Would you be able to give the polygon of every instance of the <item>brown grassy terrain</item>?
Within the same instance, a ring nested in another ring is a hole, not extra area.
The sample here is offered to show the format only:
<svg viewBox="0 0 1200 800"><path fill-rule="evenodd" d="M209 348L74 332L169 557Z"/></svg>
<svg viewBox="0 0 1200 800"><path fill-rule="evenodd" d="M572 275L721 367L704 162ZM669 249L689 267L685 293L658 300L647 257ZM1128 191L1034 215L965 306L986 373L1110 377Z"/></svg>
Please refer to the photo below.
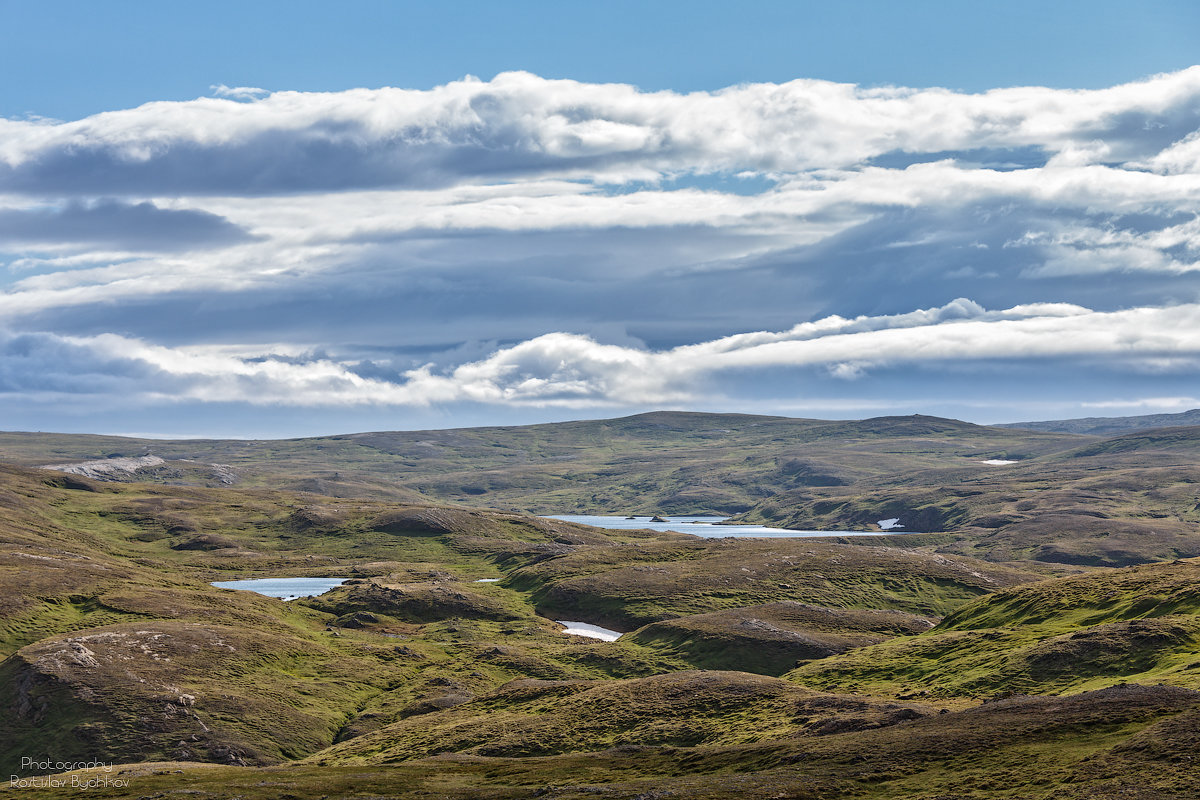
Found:
<svg viewBox="0 0 1200 800"><path fill-rule="evenodd" d="M1200 428L1178 428L1132 433L1059 453L981 470L972 467L903 473L873 482L860 481L849 487L795 489L767 499L741 519L785 527L827 529L868 528L877 520L897 518L905 530L957 534L939 549L1003 561L1033 559L1045 562L1099 566L1116 566L1200 555L1200 508L1195 487L1200 484Z"/></svg>
<svg viewBox="0 0 1200 800"><path fill-rule="evenodd" d="M0 465L0 765L33 779L21 756L125 763L90 773L94 797L217 798L341 797L556 798L1176 798L1200 795L1193 760L1200 734L1200 562L1185 558L1196 534L1195 429L1143 431L1110 439L1005 432L923 417L840 423L701 415L648 415L558 429L344 437L306 443L195 443L150 469L151 484ZM876 539L706 539L641 531L615 532L458 503L526 493L538 503L581 502L591 511L612 500L691 509L746 501L756 519L790 512L838 529L895 517L930 534ZM210 581L288 575L345 577L346 584L319 597L291 602L212 587ZM586 621L631 632L614 643L565 636L553 619ZM12 437L0 445L66 456L84 440ZM12 796L76 797L80 788L12 787ZM142 456L110 438L86 440L99 455ZM293 488L310 480L353 497L298 493ZM488 488L489 473L512 476L513 486ZM991 468L980 460L1005 456L1021 463ZM337 478L313 470L328 456ZM414 465L385 478L388 468L405 459Z"/></svg>
<svg viewBox="0 0 1200 800"><path fill-rule="evenodd" d="M646 625L630 634L631 641L677 654L688 662L712 669L742 670L777 676L791 669L798 663L819 659L903 635L916 635L934 626L933 619L895 610L831 608L788 600L721 611L688 615Z"/></svg>
<svg viewBox="0 0 1200 800"><path fill-rule="evenodd" d="M1196 796L1198 785L1192 764L1200 733L1200 693L1178 688L1126 686L1061 698L1015 697L945 714L901 713L908 705L897 704L891 724L881 725L881 707L858 701L847 728L822 729L820 722L840 700L812 708L819 695L782 694L781 716L795 719L789 736L766 741L681 747L673 744L630 744L589 752L517 757L447 753L390 764L384 763L304 763L263 769L215 767L176 762L114 767L108 775L109 789L93 789L95 796L111 798L240 798L255 800L283 797L509 799L551 797L559 800L661 798L716 800L737 796L813 800L905 798L909 800L1014 800L1101 799L1173 800ZM431 732L411 731L426 740L453 730L431 721ZM40 790L39 797L75 797L79 789ZM540 687L512 688L528 704ZM568 697L581 697L577 686L565 688Z"/></svg>
<svg viewBox="0 0 1200 800"><path fill-rule="evenodd" d="M1091 441L1092 437L993 428L929 417L903 417L845 422L729 414L659 412L618 419L525 426L406 432L381 432L275 441L209 440L164 441L63 434L0 433L0 459L25 466L113 461L154 455L165 463L131 472L112 471L107 479L221 487L228 485L308 491L330 496L465 504L538 513L737 513L780 491L809 486L844 486L859 480L914 470L977 465L980 459L1011 457L1030 458L1066 450Z"/></svg>
<svg viewBox="0 0 1200 800"><path fill-rule="evenodd" d="M1200 513L1192 490L1200 479L1200 427L1137 430L1112 437L982 426L923 416L831 421L741 415L659 412L620 419L527 426L412 432L382 432L279 441L162 441L71 435L0 433L0 458L26 465L90 463L85 472L150 456L163 462L132 471L108 470L99 475L106 480L283 489L354 499L479 506L533 513L739 514L742 520L777 526L824 530L875 530L880 520L898 518L904 531L954 534L941 542L943 551L1001 561L1034 559L1049 564L1113 566L1200 555ZM1014 461L1006 465L988 465L989 460Z"/></svg>

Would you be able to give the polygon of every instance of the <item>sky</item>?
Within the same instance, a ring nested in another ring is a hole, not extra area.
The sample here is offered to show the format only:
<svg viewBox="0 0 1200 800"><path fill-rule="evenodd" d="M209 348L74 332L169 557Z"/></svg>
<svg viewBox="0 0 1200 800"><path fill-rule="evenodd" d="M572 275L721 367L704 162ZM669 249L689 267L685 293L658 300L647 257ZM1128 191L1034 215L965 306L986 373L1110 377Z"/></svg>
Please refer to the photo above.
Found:
<svg viewBox="0 0 1200 800"><path fill-rule="evenodd" d="M288 3L0 2L0 287L0 429L259 438L601 418L664 408L838 418L925 413L984 423L1184 411L1200 403L1200 5L1190 2L922 2Z"/></svg>

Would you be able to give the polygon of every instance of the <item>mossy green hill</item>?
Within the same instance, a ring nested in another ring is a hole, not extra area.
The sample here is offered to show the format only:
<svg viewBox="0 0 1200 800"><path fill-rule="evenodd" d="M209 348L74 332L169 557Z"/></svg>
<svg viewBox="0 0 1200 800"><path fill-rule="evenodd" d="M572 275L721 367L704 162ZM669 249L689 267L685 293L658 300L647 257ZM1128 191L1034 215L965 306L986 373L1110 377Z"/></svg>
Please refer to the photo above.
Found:
<svg viewBox="0 0 1200 800"><path fill-rule="evenodd" d="M855 690L899 696L946 697L984 697L1006 693L1057 694L1110 686L1117 682L1162 683L1200 689L1200 559L1101 571L998 591L956 611L927 633L897 638L799 667L787 677L810 685L837 691Z"/></svg>
<svg viewBox="0 0 1200 800"><path fill-rule="evenodd" d="M859 698L818 693L781 680L738 672L679 671L645 678L601 681L514 681L460 706L422 717L406 719L323 751L310 759L320 764L376 764L406 761L445 752L485 756L520 757L589 752L617 747L687 747L746 744L844 730L881 727L935 713L933 709L909 703L866 702Z"/></svg>
<svg viewBox="0 0 1200 800"><path fill-rule="evenodd" d="M630 634L630 641L674 653L687 662L711 669L728 669L775 675L788 671L798 663L819 659L902 635L914 635L932 627L935 623L929 618L895 610L831 608L787 600L720 611L682 616L643 626Z"/></svg>
<svg viewBox="0 0 1200 800"><path fill-rule="evenodd" d="M681 542L639 542L603 548L584 548L517 569L507 577L504 584L529 592L539 611L547 615L590 621L625 629L684 615L790 600L846 609L894 609L914 614L939 616L994 589L1042 577L1025 570L911 549L842 544L803 538L781 539L704 539Z"/></svg>

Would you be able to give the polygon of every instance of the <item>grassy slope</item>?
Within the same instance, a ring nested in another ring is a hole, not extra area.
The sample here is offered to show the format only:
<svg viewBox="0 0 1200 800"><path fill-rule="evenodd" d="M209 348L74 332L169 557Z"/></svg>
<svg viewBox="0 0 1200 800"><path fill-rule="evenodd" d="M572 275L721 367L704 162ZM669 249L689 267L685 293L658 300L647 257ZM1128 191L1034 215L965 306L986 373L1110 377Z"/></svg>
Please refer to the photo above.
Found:
<svg viewBox="0 0 1200 800"><path fill-rule="evenodd" d="M960 712L920 715L878 728L878 708L864 703L856 722L839 731L805 727L813 718L809 704L819 695L789 695L778 689L775 696L794 700L778 708L781 722L792 716L791 734L771 741L681 747L674 745L622 745L600 751L524 757L440 755L393 764L294 764L285 768L239 769L171 763L115 768L109 777L127 781L128 786L94 791L96 797L213 799L433 797L461 800L548 797L560 800L660 798L679 800L722 800L729 797L817 799L1005 800L1175 800L1196 795L1198 784L1191 765L1200 736L1200 693L1165 687L1122 687L1065 698L1011 698ZM431 721L425 740L442 735L447 720ZM39 792L46 798L76 797L79 789ZM554 720L540 720L541 727L554 726Z"/></svg>
<svg viewBox="0 0 1200 800"><path fill-rule="evenodd" d="M674 654L690 663L707 669L740 670L769 675L779 675L793 668L797 663L826 657L901 635L914 635L934 626L929 618L894 610L836 609L788 600L721 611L683 616L643 626L629 636L633 642Z"/></svg>
<svg viewBox="0 0 1200 800"><path fill-rule="evenodd" d="M506 584L529 592L541 613L603 624L623 630L674 617L786 600L805 602L829 607L861 609L895 609L915 614L940 616L993 589L1042 577L1033 573L978 561L898 548L859 546L805 539L704 539L675 543L651 542L596 549L584 549L514 571L506 580Z"/></svg>
<svg viewBox="0 0 1200 800"><path fill-rule="evenodd" d="M369 735L342 743L313 756L311 760L321 764L400 762L444 752L486 756L527 757L600 750L615 747L732 745L791 737L802 731L812 732L887 725L936 712L911 704L865 702L858 698L817 693L777 679L737 672L682 671L649 677L614 681L514 681L473 701L439 713L402 720Z"/></svg>
<svg viewBox="0 0 1200 800"><path fill-rule="evenodd" d="M1003 590L963 607L926 634L892 640L796 668L787 677L811 686L838 691L856 690L900 696L989 696L1004 693L1067 693L1109 686L1118 681L1164 683L1200 689L1200 561L1192 560L1096 572Z"/></svg>

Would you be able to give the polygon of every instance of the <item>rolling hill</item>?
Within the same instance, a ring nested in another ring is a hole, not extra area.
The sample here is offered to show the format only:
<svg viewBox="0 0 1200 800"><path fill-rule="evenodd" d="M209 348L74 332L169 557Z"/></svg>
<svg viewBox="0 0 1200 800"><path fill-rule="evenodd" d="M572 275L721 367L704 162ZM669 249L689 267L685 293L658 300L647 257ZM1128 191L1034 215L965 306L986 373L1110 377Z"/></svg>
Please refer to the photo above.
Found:
<svg viewBox="0 0 1200 800"><path fill-rule="evenodd" d="M382 432L287 440L148 440L64 434L0 433L0 460L24 466L57 465L99 479L194 485L278 488L344 497L457 503L536 513L733 513L748 510L765 497L801 486L839 486L913 470L975 465L989 458L1030 458L1070 449L1090 440L1076 436L999 429L930 417L904 417L845 422L727 414L658 412L617 419L524 426L407 432Z"/></svg>
<svg viewBox="0 0 1200 800"><path fill-rule="evenodd" d="M0 493L0 764L47 798L78 796L70 781L94 781L89 791L110 798L442 797L451 798L925 798L1177 798L1200 792L1190 759L1200 741L1200 570L1198 428L1140 430L1109 437L992 428L928 417L891 417L849 422L665 413L605 421L441 432L363 434L281 442L164 442L40 434L1 434ZM865 538L702 539L684 534L603 530L529 515L526 511L722 511L754 520L821 528L875 528L887 518L921 534ZM346 582L321 596L289 602L211 586L211 581L270 576L330 576ZM49 779L20 760L31 753L113 765ZM558 619L603 625L626 633L614 643L563 635Z"/></svg>
<svg viewBox="0 0 1200 800"><path fill-rule="evenodd" d="M1166 427L1191 426L1200 425L1200 409L1193 409L1182 413L1115 417L1095 417L1061 420L1001 424L996 427L1027 429L1046 432L1055 432L1110 436L1137 430Z"/></svg>

